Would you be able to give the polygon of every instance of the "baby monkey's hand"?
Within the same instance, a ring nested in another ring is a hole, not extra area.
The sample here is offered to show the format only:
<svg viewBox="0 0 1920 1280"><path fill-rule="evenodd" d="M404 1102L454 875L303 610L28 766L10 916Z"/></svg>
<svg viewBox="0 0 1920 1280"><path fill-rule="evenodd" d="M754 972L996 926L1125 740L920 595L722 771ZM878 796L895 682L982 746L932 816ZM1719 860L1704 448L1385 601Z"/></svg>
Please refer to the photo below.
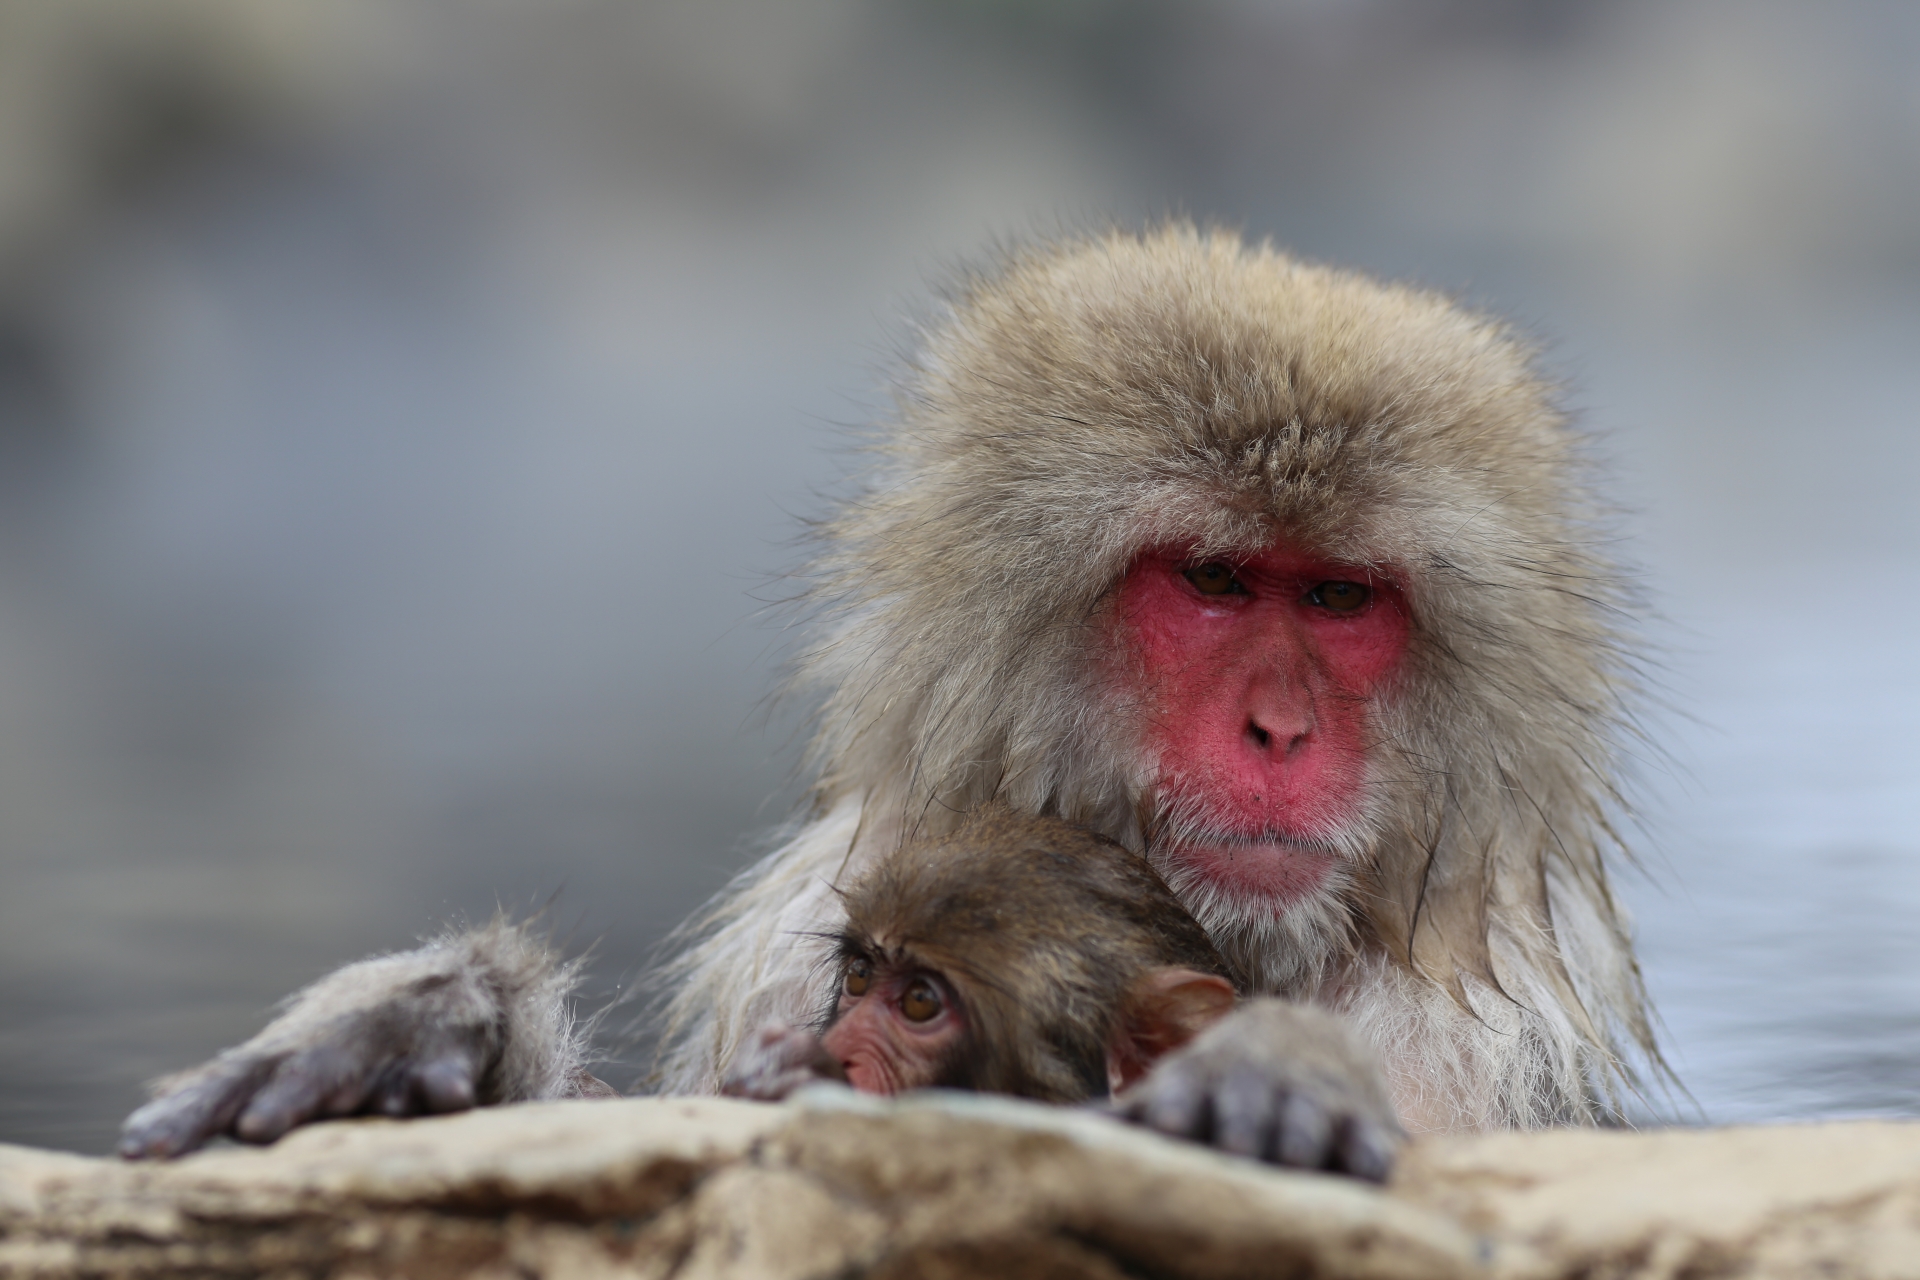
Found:
<svg viewBox="0 0 1920 1280"><path fill-rule="evenodd" d="M826 1051L818 1034L811 1030L771 1021L752 1033L736 1055L723 1080L720 1091L728 1096L767 1101L779 1101L803 1086L825 1080L845 1082L846 1074L838 1060Z"/></svg>

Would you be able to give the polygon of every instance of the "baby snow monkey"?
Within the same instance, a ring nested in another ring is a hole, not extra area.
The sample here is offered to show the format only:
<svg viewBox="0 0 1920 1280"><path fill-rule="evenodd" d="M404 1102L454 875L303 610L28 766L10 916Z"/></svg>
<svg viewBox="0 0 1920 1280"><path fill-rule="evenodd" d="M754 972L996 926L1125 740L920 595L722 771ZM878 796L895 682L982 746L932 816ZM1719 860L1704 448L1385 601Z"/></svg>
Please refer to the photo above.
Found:
<svg viewBox="0 0 1920 1280"><path fill-rule="evenodd" d="M1233 972L1207 936L1144 859L1112 841L1055 819L1022 817L988 806L946 838L910 842L854 882L844 895L847 923L832 939L838 982L816 1029L769 1025L752 1037L722 1086L732 1095L777 1100L803 1084L830 1078L877 1095L929 1087L995 1092L1060 1104L1105 1100L1124 1118L1251 1157L1381 1179L1401 1134L1377 1066L1334 1018L1311 1008L1265 1000L1259 1038L1236 1033L1237 1053L1181 1054L1237 1004ZM1274 1058L1299 1064L1301 1090L1271 1088ZM1126 1090L1151 1073L1158 1087L1135 1100ZM1244 1057L1248 1087L1237 1088L1232 1075Z"/></svg>

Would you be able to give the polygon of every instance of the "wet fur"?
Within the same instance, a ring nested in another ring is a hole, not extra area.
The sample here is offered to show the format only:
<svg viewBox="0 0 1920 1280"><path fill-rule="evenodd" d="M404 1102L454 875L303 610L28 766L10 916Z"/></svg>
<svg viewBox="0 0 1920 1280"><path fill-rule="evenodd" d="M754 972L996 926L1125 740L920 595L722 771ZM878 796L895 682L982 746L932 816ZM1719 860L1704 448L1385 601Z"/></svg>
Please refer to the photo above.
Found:
<svg viewBox="0 0 1920 1280"><path fill-rule="evenodd" d="M1621 624L1622 580L1602 554L1577 435L1523 346L1503 326L1429 293L1301 263L1273 249L1175 223L1138 236L1116 233L1017 250L959 284L901 376L895 411L876 433L871 483L826 529L811 596L816 638L800 659L800 685L821 698L813 817L705 912L671 968L661 1087L710 1091L745 1030L769 1018L804 1020L823 995L802 937L838 925L837 885L907 837L944 831L989 798L1090 826L1151 857L1159 828L1207 815L1142 811L1153 766L1125 746L1140 741L1124 656L1103 648L1114 587L1143 548L1184 542L1228 559L1284 537L1397 581L1415 620L1405 676L1383 705L1361 819L1343 834L1344 892L1280 923L1186 885L1189 906L1256 989L1337 1008L1379 1049L1411 1127L1525 1126L1604 1119L1634 1081L1633 1061L1658 1062L1625 921L1609 889L1619 747L1632 686Z"/></svg>

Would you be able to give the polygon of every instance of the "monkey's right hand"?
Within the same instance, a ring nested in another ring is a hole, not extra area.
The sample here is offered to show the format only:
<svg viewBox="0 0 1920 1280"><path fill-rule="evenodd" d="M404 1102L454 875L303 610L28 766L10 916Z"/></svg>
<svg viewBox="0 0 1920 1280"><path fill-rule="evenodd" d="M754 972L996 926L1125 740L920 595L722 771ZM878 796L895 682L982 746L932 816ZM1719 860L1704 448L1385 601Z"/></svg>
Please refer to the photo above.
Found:
<svg viewBox="0 0 1920 1280"><path fill-rule="evenodd" d="M1115 1099L1114 1108L1123 1118L1173 1136L1203 1142L1225 1151L1295 1168L1338 1172L1383 1183L1404 1136L1377 1061L1338 1017L1319 1009L1275 999L1249 999L1186 1045L1162 1058L1139 1082Z"/></svg>
<svg viewBox="0 0 1920 1280"><path fill-rule="evenodd" d="M157 1082L153 1098L125 1121L119 1153L129 1159L178 1157L223 1134L254 1143L270 1143L299 1124L358 1113L397 1117L460 1111L479 1104L592 1092L571 1040L565 1004L576 966L561 963L526 929L497 920L486 928L446 938L412 952L366 960L337 971L290 999L283 1013L254 1038L197 1067Z"/></svg>
<svg viewBox="0 0 1920 1280"><path fill-rule="evenodd" d="M841 1063L824 1049L819 1035L810 1029L770 1021L751 1034L735 1056L720 1086L724 1095L764 1101L779 1101L803 1086L828 1080L845 1082L847 1077Z"/></svg>

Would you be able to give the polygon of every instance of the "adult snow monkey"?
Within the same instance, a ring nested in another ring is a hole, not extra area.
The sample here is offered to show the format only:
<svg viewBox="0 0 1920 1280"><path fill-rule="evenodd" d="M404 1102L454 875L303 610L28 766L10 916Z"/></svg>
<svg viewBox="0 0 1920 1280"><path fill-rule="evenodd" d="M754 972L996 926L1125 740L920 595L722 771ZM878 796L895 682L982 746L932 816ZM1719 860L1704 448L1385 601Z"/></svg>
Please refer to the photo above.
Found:
<svg viewBox="0 0 1920 1280"><path fill-rule="evenodd" d="M959 283L901 374L894 411L875 433L872 483L827 524L811 587L816 629L798 676L820 699L811 805L784 845L725 889L668 970L659 1088L712 1092L748 1034L769 1022L804 1023L827 1005L833 975L810 943L839 925L837 886L905 839L944 833L985 800L1090 827L1147 857L1255 994L1207 1037L1215 1056L1184 1054L1135 1085L1134 1108L1160 1127L1203 1138L1217 1107L1256 1105L1265 1061L1284 1079L1285 1020L1297 1003L1330 1009L1378 1053L1401 1123L1411 1131L1595 1122L1613 1116L1639 1061L1659 1061L1625 923L1607 882L1630 659L1616 622L1622 585L1598 548L1578 437L1512 334L1434 294L1299 262L1269 247L1179 223L1020 248ZM124 1154L175 1155L221 1132L264 1142L307 1120L366 1111L397 1115L598 1091L567 1013L572 969L524 931L498 924L340 970L301 994L258 1037L168 1081L126 1124Z"/></svg>

